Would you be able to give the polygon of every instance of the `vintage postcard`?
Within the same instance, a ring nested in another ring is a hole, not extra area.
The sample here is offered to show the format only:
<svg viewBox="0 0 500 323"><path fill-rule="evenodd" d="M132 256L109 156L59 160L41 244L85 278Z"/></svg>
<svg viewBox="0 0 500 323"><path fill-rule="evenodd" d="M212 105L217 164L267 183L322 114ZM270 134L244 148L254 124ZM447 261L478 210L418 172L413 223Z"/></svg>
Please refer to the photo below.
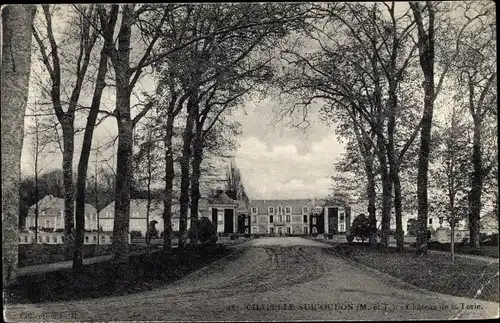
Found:
<svg viewBox="0 0 500 323"><path fill-rule="evenodd" d="M167 321L365 321L491 319L499 318L498 182L496 10L494 1L400 1L396 2L202 3L35 4L2 5L1 147L3 283L4 320L10 322Z"/></svg>

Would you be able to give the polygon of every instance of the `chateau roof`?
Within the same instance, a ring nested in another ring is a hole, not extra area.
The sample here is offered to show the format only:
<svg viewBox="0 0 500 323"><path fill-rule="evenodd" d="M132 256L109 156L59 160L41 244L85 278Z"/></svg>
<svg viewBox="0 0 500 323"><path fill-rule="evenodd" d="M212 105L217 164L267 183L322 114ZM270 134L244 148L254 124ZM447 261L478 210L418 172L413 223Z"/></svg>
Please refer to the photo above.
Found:
<svg viewBox="0 0 500 323"><path fill-rule="evenodd" d="M223 192L214 200L213 200L212 204L223 205L238 205L239 207L238 201L234 200L227 196L228 195L224 192Z"/></svg>
<svg viewBox="0 0 500 323"><path fill-rule="evenodd" d="M62 212L64 212L64 198L55 197L52 195L47 195L38 201L39 214L43 212L47 213L51 215L58 215ZM94 206L85 202L85 214L95 214L96 210ZM36 203L29 207L28 216L35 216Z"/></svg>

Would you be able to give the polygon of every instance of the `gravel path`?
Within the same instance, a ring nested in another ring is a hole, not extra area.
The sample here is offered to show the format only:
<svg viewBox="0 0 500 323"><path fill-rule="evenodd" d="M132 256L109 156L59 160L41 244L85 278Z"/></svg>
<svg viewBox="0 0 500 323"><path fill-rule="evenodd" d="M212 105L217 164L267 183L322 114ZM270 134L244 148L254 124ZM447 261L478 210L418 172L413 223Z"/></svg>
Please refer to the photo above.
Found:
<svg viewBox="0 0 500 323"><path fill-rule="evenodd" d="M384 320L417 319L485 318L498 317L498 303L472 300L422 291L404 284L393 278L360 268L351 262L326 253L322 249L330 247L320 242L294 237L257 238L235 246L236 252L171 284L166 288L139 294L62 303L7 305L6 318L10 321L88 321L157 320L180 321L205 320L227 321L242 320L276 320L281 321L312 320ZM475 309L462 309L462 305L475 307Z"/></svg>

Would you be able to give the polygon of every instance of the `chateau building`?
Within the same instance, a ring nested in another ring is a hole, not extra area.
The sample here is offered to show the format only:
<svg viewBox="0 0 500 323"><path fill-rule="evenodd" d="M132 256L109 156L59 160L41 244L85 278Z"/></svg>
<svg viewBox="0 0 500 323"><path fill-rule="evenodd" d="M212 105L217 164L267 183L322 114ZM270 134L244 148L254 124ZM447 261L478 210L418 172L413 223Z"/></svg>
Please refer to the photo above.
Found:
<svg viewBox="0 0 500 323"><path fill-rule="evenodd" d="M38 201L38 222L36 225L36 203L29 208L25 226L27 229L35 227L54 230L64 229L64 199L52 196L53 195L47 195ZM85 203L85 230L92 231L97 230L97 212L94 206Z"/></svg>
<svg viewBox="0 0 500 323"><path fill-rule="evenodd" d="M250 202L250 233L260 234L258 233L282 235L305 235L317 233L345 233L350 227L351 222L350 215L350 209L348 206L332 203L330 206L327 201L319 199L282 199L280 200L254 200Z"/></svg>

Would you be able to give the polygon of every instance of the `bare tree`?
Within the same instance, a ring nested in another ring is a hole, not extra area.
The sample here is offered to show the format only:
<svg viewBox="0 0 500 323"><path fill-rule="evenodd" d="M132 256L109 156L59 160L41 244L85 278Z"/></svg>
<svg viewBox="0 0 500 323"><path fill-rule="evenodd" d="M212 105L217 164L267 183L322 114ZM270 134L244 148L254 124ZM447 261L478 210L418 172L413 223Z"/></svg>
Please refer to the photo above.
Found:
<svg viewBox="0 0 500 323"><path fill-rule="evenodd" d="M64 230L66 245L66 251L70 254L75 251L70 249L68 243L73 240L72 236L74 227L74 192L73 169L75 126L76 113L79 106L80 97L91 61L91 55L98 36L97 30L92 27L92 21L95 22L96 14L95 5L84 6L69 25L76 27L73 33L60 40L55 36L58 24L53 22L57 11L64 10L65 15L71 14L69 5L64 6L56 5L55 7L48 4L42 4L43 21L33 26L32 32L37 44L45 68L48 72L50 79L50 85L43 89L50 96L54 112L62 129L62 151L63 155L62 166L64 177L64 199L65 203ZM73 62L73 57L69 58L61 52L69 49L62 46L75 36L78 40L76 52L76 60ZM75 80L72 87L67 86L69 80ZM68 98L62 97L67 91L72 93ZM71 71L71 75L67 75L64 71ZM67 109L63 108L67 105Z"/></svg>
<svg viewBox="0 0 500 323"><path fill-rule="evenodd" d="M470 26L459 40L460 54L454 62L454 70L459 88L463 89L464 97L462 101L467 106L473 121L472 153L471 157L473 168L471 173L470 190L468 195L469 213L470 247L479 248L480 221L485 178L486 178L496 162L487 153L488 129L493 128L496 121L497 92L496 49L496 31L494 9L494 2L487 1L483 3L465 2L465 16ZM477 13L475 17L468 17L469 12Z"/></svg>
<svg viewBox="0 0 500 323"><path fill-rule="evenodd" d="M424 92L423 113L420 121L421 125L420 136L420 147L418 161L418 176L417 195L418 205L417 238L417 249L421 250L426 243L426 231L428 212L428 180L429 162L431 150L431 132L434 109L434 103L441 89L446 76L451 66L460 55L461 49L461 42L466 31L475 21L488 14L488 10L480 11L472 10L472 12L466 9L471 3L466 1L459 3L459 6L464 5L465 9L463 14L466 21L460 21L457 29L447 38L441 35L442 39L449 40L450 37L453 45L451 52L446 55L441 55L447 59L442 65L442 71L437 83L435 83L435 73L436 57L435 53L436 41L436 33L440 32L444 34L449 33L450 29L437 27L441 21L439 14L442 13L447 14L445 10L439 7L440 3L427 0L424 5L419 2L410 2L410 4L417 27L418 34L417 43L419 52L420 64L424 79L422 85Z"/></svg>
<svg viewBox="0 0 500 323"><path fill-rule="evenodd" d="M41 107L36 102L30 110L32 124L26 129L26 136L31 139L30 144L31 148L30 153L33 159L34 190L35 200L35 243L38 243L38 237L39 225L38 220L40 212L39 203L42 196L40 196L40 189L39 184L40 180L40 176L43 171L48 165L45 158L51 153L49 150L53 140L46 134L50 133L50 129L47 129L47 125L44 119L47 118L43 116Z"/></svg>
<svg viewBox="0 0 500 323"><path fill-rule="evenodd" d="M469 143L468 137L463 134L468 132L464 109L459 110L453 105L440 132L439 136L433 136L439 138L440 144L437 149L439 153L437 160L438 165L431 172L432 176L435 180L438 191L440 194L431 205L435 210L444 215L451 228L451 252L452 262L454 261L455 229L458 221L465 218L467 214L467 193L469 185L469 178L470 161L468 149Z"/></svg>

